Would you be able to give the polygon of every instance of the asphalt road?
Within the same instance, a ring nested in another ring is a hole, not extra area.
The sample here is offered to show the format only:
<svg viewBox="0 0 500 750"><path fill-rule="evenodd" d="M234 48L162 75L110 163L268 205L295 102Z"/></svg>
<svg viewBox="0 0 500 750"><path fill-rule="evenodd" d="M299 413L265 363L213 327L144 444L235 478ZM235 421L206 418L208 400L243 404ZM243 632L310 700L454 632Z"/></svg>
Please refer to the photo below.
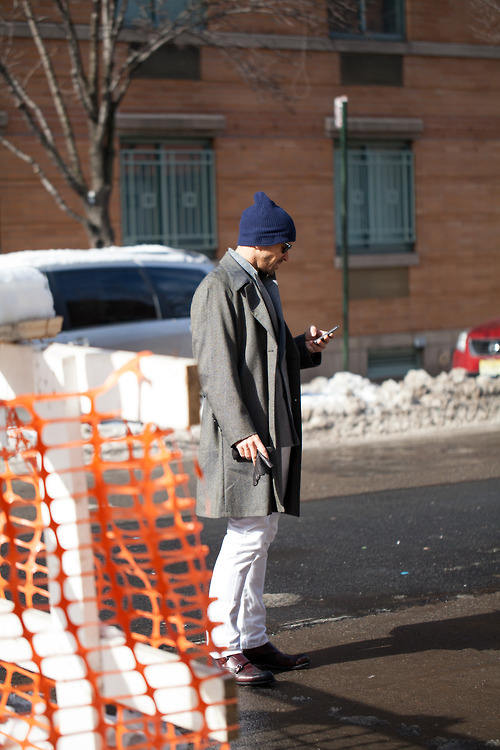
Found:
<svg viewBox="0 0 500 750"><path fill-rule="evenodd" d="M500 428L410 436L351 444L337 445L318 435L314 443L306 437L303 463L302 514L300 518L281 517L278 537L271 546L265 595L271 632L344 616L353 616L461 595L486 593L500 590ZM202 541L210 547L209 566L213 566L225 529L225 521L205 519ZM191 478L187 492L195 492L190 450L185 452L185 466ZM128 482L126 472L120 481ZM32 512L28 504L23 511Z"/></svg>
<svg viewBox="0 0 500 750"><path fill-rule="evenodd" d="M452 597L496 591L500 589L500 432L487 431L363 444L352 446L326 446L306 449L304 456L302 517L282 517L278 535L270 550L266 588L269 627L272 632L342 616L353 616ZM210 546L209 565L213 564L225 527L225 521L204 519L203 541Z"/></svg>
<svg viewBox="0 0 500 750"><path fill-rule="evenodd" d="M269 629L277 646L290 653L307 650L313 662L310 670L279 674L272 689L240 690L238 700L241 735L231 746L244 750L265 747L271 750L334 749L360 747L400 750L444 747L448 750L483 750L498 745L498 592L500 577L499 555L500 551L500 430L489 429L438 436L417 436L347 445L306 441L303 471L303 510L301 519L282 517L277 539L271 547L266 591ZM226 522L205 520L203 539L210 547L209 564L214 562ZM127 472L119 479L117 471L108 481L128 481ZM184 455L186 469L192 473L189 450ZM139 631L148 621L136 621ZM138 519L126 520L133 529ZM142 545L131 544L139 554ZM28 502L23 510L33 512Z"/></svg>

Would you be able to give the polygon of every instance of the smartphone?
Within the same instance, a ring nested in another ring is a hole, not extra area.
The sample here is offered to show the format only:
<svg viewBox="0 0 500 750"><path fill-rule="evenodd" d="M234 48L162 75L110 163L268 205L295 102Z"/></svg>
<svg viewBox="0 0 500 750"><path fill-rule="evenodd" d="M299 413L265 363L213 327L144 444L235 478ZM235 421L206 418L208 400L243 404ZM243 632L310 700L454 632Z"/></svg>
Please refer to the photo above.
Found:
<svg viewBox="0 0 500 750"><path fill-rule="evenodd" d="M313 340L315 342L313 343L318 343L323 340L326 340L329 336L331 334L338 329L339 329L340 325L340 324L335 326L328 331L320 337Z"/></svg>

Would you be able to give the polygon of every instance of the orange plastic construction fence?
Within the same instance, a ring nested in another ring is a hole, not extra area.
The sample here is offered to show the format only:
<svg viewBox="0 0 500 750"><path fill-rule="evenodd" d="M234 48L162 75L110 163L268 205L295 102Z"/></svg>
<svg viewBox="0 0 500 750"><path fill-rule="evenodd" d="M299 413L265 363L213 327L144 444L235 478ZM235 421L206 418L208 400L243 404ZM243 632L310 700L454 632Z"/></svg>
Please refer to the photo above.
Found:
<svg viewBox="0 0 500 750"><path fill-rule="evenodd" d="M118 385L121 376L141 378L139 356L108 378L104 386L86 392L21 396L0 403L0 475L0 747L39 750L88 750L96 748L174 749L228 748L236 712L233 682L218 671L209 655L213 625L207 618L209 572L206 565L207 548L200 541L201 524L196 518L180 451L176 449L171 431L151 424L128 423L114 412L98 411L100 398Z"/></svg>

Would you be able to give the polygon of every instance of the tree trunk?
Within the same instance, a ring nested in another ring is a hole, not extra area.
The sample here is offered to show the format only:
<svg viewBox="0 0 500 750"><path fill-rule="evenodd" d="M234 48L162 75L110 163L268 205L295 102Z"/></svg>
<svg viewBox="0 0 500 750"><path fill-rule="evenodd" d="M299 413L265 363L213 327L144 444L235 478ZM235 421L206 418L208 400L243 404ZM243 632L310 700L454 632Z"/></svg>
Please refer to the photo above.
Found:
<svg viewBox="0 0 500 750"><path fill-rule="evenodd" d="M92 247L101 247L113 245L115 238L109 214L109 206L110 190L101 191L99 198L92 206L92 195L90 198L90 203L86 204L87 231Z"/></svg>
<svg viewBox="0 0 500 750"><path fill-rule="evenodd" d="M89 129L90 137L89 157L91 177L90 182L92 188L87 195L85 209L87 220L87 231L94 247L101 247L114 244L115 236L110 219L109 205L113 184L113 166L115 154L113 141L114 137L114 122L115 110L114 106L109 106L102 131L96 123L92 122Z"/></svg>

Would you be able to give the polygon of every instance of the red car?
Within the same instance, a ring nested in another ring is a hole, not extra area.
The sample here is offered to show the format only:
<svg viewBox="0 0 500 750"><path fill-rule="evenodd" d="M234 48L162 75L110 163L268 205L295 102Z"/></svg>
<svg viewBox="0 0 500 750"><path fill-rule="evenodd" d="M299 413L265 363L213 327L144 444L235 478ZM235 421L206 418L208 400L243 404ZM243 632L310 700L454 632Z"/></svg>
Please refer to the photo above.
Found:
<svg viewBox="0 0 500 750"><path fill-rule="evenodd" d="M453 367L463 367L471 374L480 374L500 375L500 317L468 330L462 331L459 335L453 355Z"/></svg>

